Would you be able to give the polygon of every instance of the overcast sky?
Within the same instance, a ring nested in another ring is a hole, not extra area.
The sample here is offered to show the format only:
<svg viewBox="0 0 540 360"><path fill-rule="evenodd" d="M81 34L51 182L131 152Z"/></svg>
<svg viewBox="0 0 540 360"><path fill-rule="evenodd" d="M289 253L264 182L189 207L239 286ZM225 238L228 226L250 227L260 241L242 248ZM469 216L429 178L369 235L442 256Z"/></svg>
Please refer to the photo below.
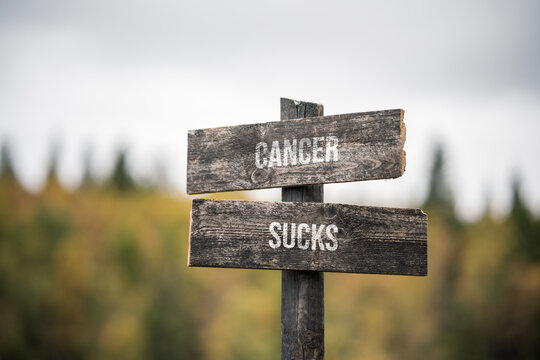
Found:
<svg viewBox="0 0 540 360"><path fill-rule="evenodd" d="M131 166L138 175L152 174L158 161L166 168L170 179L180 193L185 193L186 139L190 129L279 120L279 97L323 103L327 115L342 113L399 108L405 109L407 165L405 176L396 180L362 182L326 186L326 201L393 206L417 205L424 198L433 146L439 140L446 147L449 178L461 213L472 220L483 210L488 196L496 212L503 215L509 206L511 177L520 175L528 203L540 213L540 10L540 0L500 1L260 1L104 0L82 1L64 0L0 0L0 139L9 139L22 183L36 192L42 184L52 142L61 143L60 177L65 184L74 188L80 180L84 150L91 147L96 173L103 175L109 171L115 151L122 145L129 149ZM252 191L258 199L277 200L278 190Z"/></svg>

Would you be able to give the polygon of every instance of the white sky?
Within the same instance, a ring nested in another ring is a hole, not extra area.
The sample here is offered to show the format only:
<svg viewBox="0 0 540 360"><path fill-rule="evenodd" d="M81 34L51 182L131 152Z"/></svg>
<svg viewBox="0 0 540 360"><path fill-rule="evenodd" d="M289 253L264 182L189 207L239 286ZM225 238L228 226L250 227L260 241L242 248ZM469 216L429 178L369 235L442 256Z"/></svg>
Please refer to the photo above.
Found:
<svg viewBox="0 0 540 360"><path fill-rule="evenodd" d="M121 145L129 149L131 167L141 176L154 173L156 161L161 163L179 192L185 193L186 140L189 129L279 120L279 97L323 103L327 115L342 113L399 108L405 109L407 165L405 176L396 180L361 182L326 186L326 201L391 206L417 205L424 198L434 142L441 141L446 148L449 179L455 193L459 212L472 220L483 210L488 196L496 213L503 214L509 207L511 177L520 175L528 204L540 213L540 140L540 1L524 1L265 1L140 1L0 0L0 140L9 139L20 179L29 189L38 190L43 182L52 142L61 143L60 177L69 186L76 186L81 177L83 151L90 146L94 152L93 162L97 173L103 175L109 172L115 152ZM251 191L259 199L278 200L279 190Z"/></svg>

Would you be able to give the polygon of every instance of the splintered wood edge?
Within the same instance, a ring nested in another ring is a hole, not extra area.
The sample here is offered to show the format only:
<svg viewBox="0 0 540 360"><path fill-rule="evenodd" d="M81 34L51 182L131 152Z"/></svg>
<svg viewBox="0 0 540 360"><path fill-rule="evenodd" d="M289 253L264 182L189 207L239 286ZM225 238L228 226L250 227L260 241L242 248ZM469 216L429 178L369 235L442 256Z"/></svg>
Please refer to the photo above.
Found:
<svg viewBox="0 0 540 360"><path fill-rule="evenodd" d="M406 169L406 153L404 149L404 145L406 140L406 127L404 121L404 109L392 109L390 110L384 110L345 114L325 116L319 116L303 118L281 120L286 121L295 122L303 119L308 120L314 120L322 118L334 118L344 117L361 114L365 115L369 115L381 112L390 113L392 118L392 126L394 126L397 114L399 117L399 141L399 148L395 150L399 153L393 155L399 157L393 166L392 174L388 174L383 177L368 177L360 179L345 179L330 181L328 182L323 180L319 183L339 183L381 179L388 179L397 178L403 175ZM238 191L269 188L275 188L276 184L242 187L230 187L230 186L215 188L200 188L191 189L195 186L192 181L186 181L186 192L191 195L197 194L212 193L224 191ZM190 167L189 156L190 145L192 145L189 138L196 137L198 132L205 132L219 129L222 130L237 128L242 125L192 130L188 130L188 162L186 163L187 173ZM296 105L303 103L291 99L281 98L281 102L289 102ZM274 122L250 124L252 126L265 126L278 123L277 121L272 121ZM318 104L310 103L322 112L323 105ZM303 182L302 185L308 185ZM312 184L317 184L317 181Z"/></svg>
<svg viewBox="0 0 540 360"><path fill-rule="evenodd" d="M190 212L190 217L189 232L188 247L187 266L189 267L193 266L191 264L190 258L191 254L191 241L192 233L193 215L193 200Z"/></svg>
<svg viewBox="0 0 540 360"><path fill-rule="evenodd" d="M402 149L401 154L401 175L403 175L406 169L406 153L404 149L404 145L406 140L406 126L404 122L404 110L400 108L400 129L401 145Z"/></svg>

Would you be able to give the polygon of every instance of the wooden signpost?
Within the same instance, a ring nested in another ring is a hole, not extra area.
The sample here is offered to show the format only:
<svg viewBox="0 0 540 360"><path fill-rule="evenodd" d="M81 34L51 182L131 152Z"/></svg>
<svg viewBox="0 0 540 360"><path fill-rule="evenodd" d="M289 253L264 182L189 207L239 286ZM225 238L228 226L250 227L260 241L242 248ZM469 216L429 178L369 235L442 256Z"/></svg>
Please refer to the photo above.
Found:
<svg viewBox="0 0 540 360"><path fill-rule="evenodd" d="M281 122L247 125L190 131L188 135L188 156L187 189L189 194L234 190L282 187L282 202L231 201L193 199L188 266L269 269L282 269L282 359L324 359L324 272L372 273L406 275L427 275L427 216L420 210L371 207L323 203L323 183L395 178L403 174L405 166L403 109L330 116L323 116L323 105L281 99Z"/></svg>

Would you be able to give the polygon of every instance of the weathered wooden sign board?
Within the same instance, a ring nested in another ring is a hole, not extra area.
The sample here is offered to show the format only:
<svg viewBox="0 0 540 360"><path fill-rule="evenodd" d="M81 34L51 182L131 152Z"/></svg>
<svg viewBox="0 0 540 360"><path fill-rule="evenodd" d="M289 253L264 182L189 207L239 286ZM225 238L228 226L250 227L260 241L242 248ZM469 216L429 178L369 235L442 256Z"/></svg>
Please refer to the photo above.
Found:
<svg viewBox="0 0 540 360"><path fill-rule="evenodd" d="M192 206L189 259L188 266L201 266L239 268L305 270L332 272L367 273L409 275L427 275L427 217L422 211L414 209L401 209L320 203L236 201L195 199Z"/></svg>
<svg viewBox="0 0 540 360"><path fill-rule="evenodd" d="M192 194L236 190L282 187L282 202L231 201L195 199L192 205L188 266L269 269L282 269L282 359L324 359L324 272L342 272L411 275L427 275L427 217L421 210L372 207L323 203L323 183L396 178L403 174L405 166L403 109L329 116L323 116L323 105L281 98L281 121L265 123L188 131L187 193Z"/></svg>
<svg viewBox="0 0 540 360"><path fill-rule="evenodd" d="M405 127L403 121L403 109L306 118L299 120L292 120L188 131L187 191L189 194L303 185L395 178L403 174L405 167L405 154L403 150L405 139Z"/></svg>

